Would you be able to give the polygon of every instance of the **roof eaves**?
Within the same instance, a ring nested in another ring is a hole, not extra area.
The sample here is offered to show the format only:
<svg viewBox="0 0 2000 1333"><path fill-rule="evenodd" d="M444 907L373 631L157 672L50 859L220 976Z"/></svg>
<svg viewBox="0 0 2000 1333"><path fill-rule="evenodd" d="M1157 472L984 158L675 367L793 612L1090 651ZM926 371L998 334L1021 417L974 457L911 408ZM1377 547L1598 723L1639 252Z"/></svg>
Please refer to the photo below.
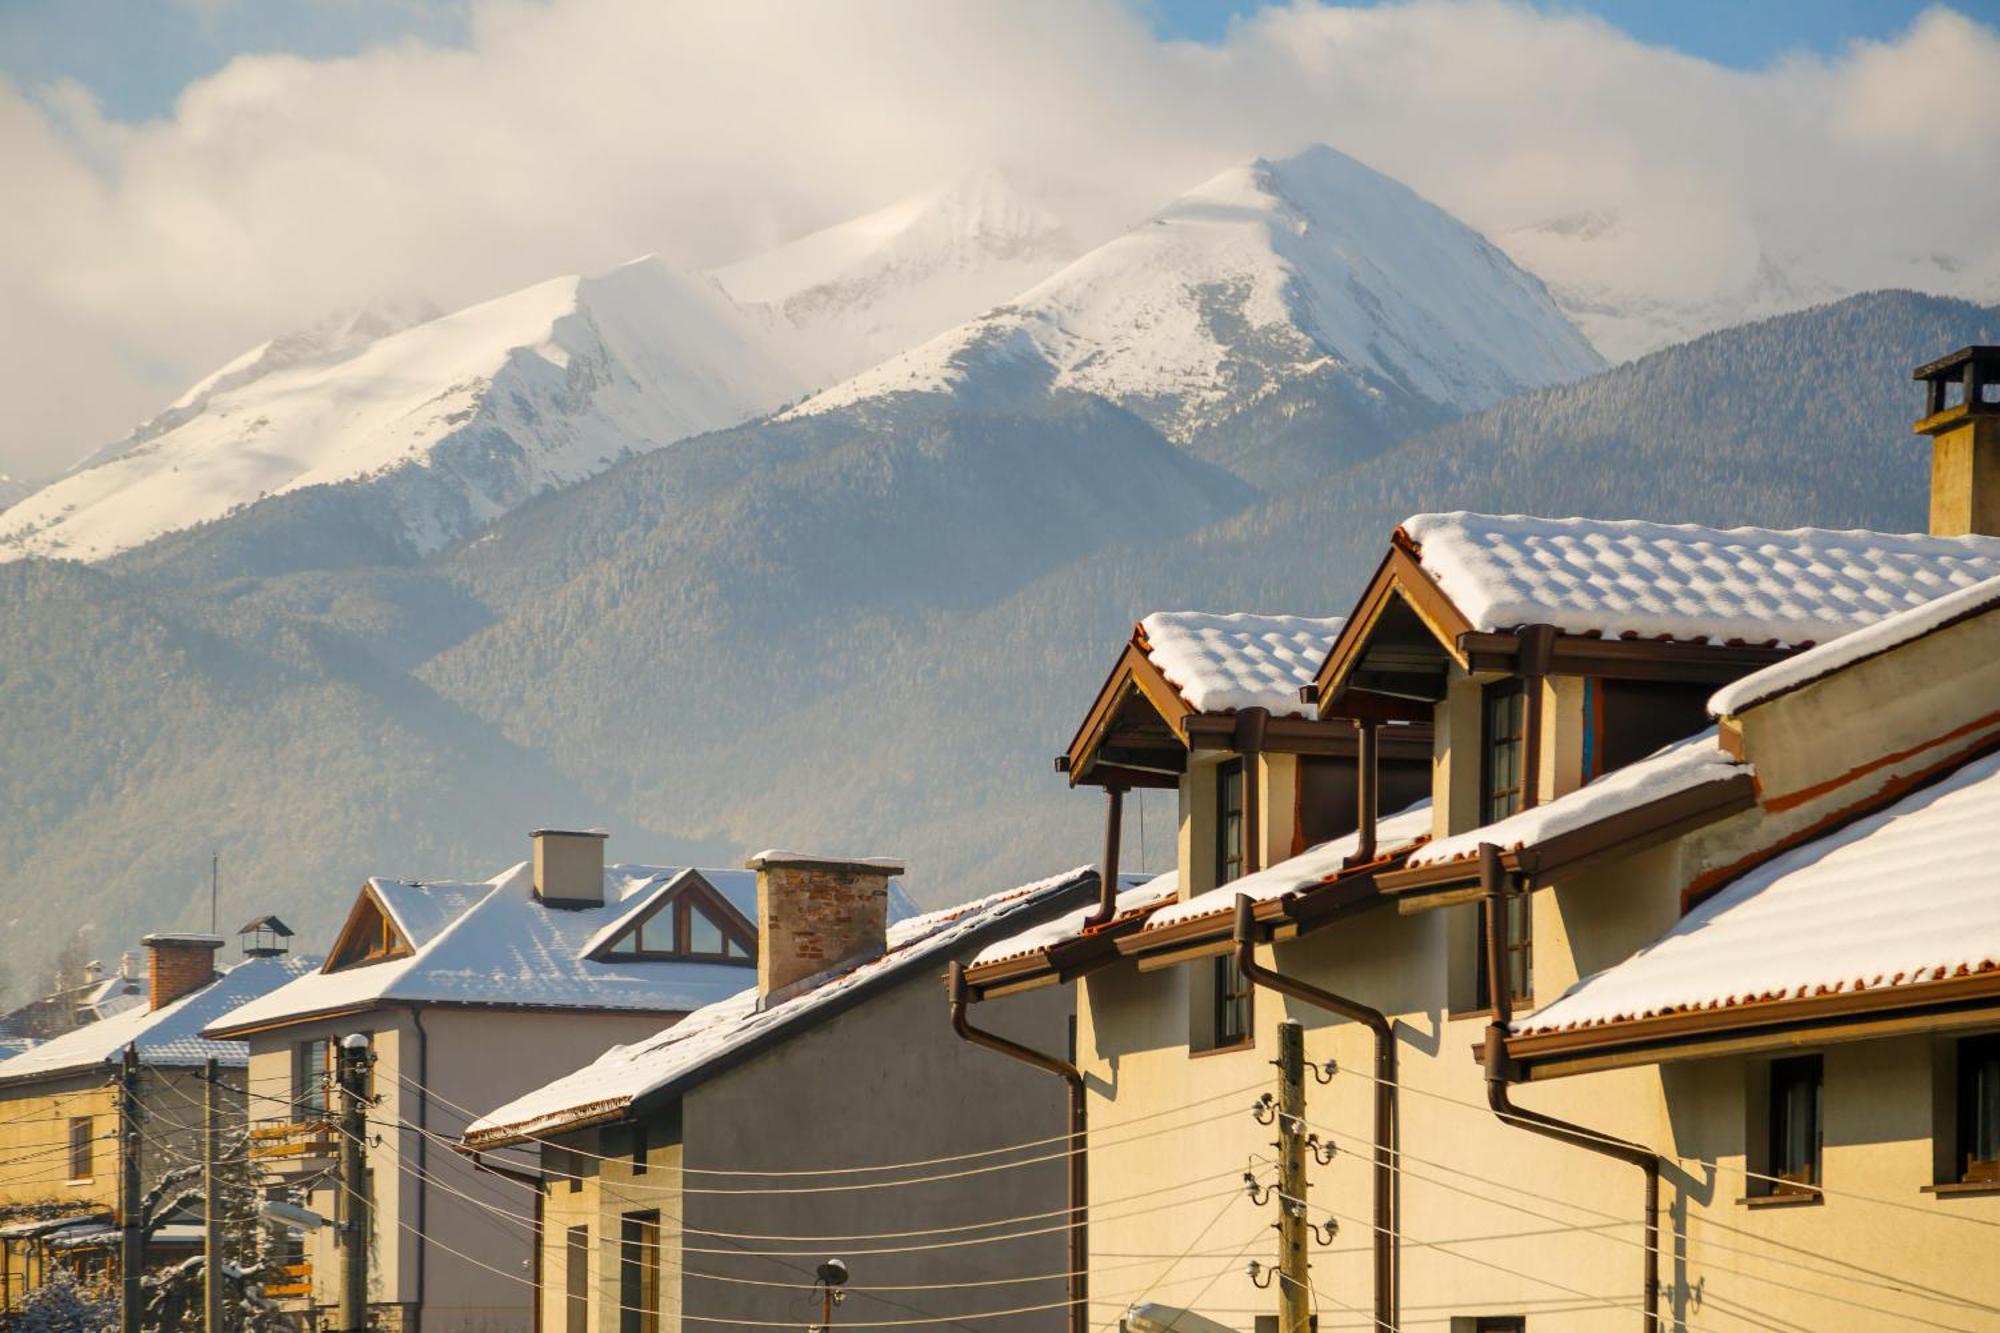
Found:
<svg viewBox="0 0 2000 1333"><path fill-rule="evenodd" d="M798 1006L796 1010L661 1084L630 1098L629 1114L640 1115L676 1100L689 1090L769 1049L852 1009L866 1000L906 981L921 966L937 961L940 956L922 948L923 939L906 946L906 956L876 970L873 974L822 1003ZM960 950L975 950L995 937L1016 932L1078 905L1070 900L1097 889L1097 872L1087 867L1049 887L1043 900L1019 912L995 912L989 920L969 930L957 943Z"/></svg>

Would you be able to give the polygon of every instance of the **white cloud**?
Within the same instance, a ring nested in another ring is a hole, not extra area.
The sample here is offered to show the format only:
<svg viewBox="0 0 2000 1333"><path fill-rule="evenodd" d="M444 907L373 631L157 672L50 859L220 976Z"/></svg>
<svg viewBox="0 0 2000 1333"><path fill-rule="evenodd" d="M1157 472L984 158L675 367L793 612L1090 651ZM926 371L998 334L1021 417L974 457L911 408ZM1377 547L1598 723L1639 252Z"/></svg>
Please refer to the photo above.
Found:
<svg viewBox="0 0 2000 1333"><path fill-rule="evenodd" d="M45 472L117 435L195 376L265 336L376 293L419 293L449 306L655 249L693 264L715 263L883 203L969 166L995 163L1044 180L1086 239L1110 230L1233 161L1324 139L1407 181L1575 292L1696 307L1743 290L1774 263L1812 290L1915 283L1996 296L2000 251L2000 35L1948 10L1932 10L1897 41L1740 73L1635 42L1596 20L1491 3L1431 2L1357 11L1302 4L1237 24L1222 47L1159 42L1136 14L1107 0L660 3L656 0L481 0L464 49L401 43L335 61L246 56L186 90L169 118L134 126L105 122L77 88L23 90L0 83L0 158L9 164L11 204L0 212L0 356L11 371L0 470Z"/></svg>

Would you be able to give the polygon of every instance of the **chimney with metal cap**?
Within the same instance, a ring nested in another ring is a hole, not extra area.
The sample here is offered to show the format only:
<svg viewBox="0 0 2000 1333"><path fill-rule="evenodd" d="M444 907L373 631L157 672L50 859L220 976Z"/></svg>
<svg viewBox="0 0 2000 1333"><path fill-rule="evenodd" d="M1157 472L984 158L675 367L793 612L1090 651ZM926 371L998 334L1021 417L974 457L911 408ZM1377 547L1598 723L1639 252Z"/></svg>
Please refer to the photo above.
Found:
<svg viewBox="0 0 2000 1333"><path fill-rule="evenodd" d="M604 905L604 849L608 834L601 830L538 829L530 833L533 850L533 888L536 897L549 906L577 908L597 907Z"/></svg>
<svg viewBox="0 0 2000 1333"><path fill-rule="evenodd" d="M143 937L141 942L149 952L149 1011L156 1011L207 985L215 978L214 956L225 944L221 938L213 935L178 933L153 933Z"/></svg>
<svg viewBox="0 0 2000 1333"><path fill-rule="evenodd" d="M1969 346L1917 368L1912 377L1926 386L1923 414L1913 427L1914 432L1932 438L1930 530L1934 535L2000 535L2000 346Z"/></svg>

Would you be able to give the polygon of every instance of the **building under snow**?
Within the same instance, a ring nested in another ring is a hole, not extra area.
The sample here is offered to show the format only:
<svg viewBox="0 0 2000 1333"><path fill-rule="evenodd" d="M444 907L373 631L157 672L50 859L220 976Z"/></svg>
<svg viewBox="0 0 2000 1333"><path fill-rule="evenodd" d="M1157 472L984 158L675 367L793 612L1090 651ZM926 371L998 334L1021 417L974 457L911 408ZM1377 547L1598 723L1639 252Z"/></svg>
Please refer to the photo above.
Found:
<svg viewBox="0 0 2000 1333"><path fill-rule="evenodd" d="M1934 461L1931 533L1773 530L1454 513L1409 518L1293 703L1269 668L1278 628L1211 617L1203 650L1166 663L1136 639L1059 764L1076 784L1176 790L1181 838L1177 871L1068 920L989 945L968 970L975 1000L1063 984L1078 995L1077 1063L1093 1122L1153 1119L1161 1133L1090 1154L1089 1325L1122 1317L1130 1328L1275 1328L1283 1297L1335 1327L1519 1330L1987 1327L2000 1313L2000 1270L1989 1261L2000 1202L2000 348L1972 348L1919 370ZM1320 750L1314 726L1353 736L1355 812L1338 836L1300 757ZM1242 1089L1275 1087L1271 1062L1288 1023L1303 1024L1304 1115L1276 1121ZM1428 781L1415 803L1390 763L1422 735ZM1274 1141L1308 1157L1300 1193L1277 1198ZM1206 1173L1234 1162L1249 1187L1217 1208ZM1285 1214L1302 1246L1288 1259L1271 1224ZM1194 1107L1244 1108L1211 1124Z"/></svg>

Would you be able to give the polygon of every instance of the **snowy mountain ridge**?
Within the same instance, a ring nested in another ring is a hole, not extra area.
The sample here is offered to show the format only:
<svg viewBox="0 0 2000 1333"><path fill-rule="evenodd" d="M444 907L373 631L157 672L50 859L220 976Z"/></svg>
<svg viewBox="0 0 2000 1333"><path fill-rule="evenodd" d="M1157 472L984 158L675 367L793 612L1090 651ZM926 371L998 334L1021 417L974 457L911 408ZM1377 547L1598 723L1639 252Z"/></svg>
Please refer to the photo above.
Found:
<svg viewBox="0 0 2000 1333"><path fill-rule="evenodd" d="M1009 302L809 399L791 411L798 418L901 395L974 392L980 379L997 377L1098 394L1137 413L1180 442L1308 378L1332 373L1347 380L1366 398L1406 392L1453 411L1474 410L1520 390L1577 378L1602 368L1603 359L1561 314L1541 284L1468 228L1396 182L1321 144L1285 159L1256 161L1224 172Z"/></svg>
<svg viewBox="0 0 2000 1333"><path fill-rule="evenodd" d="M798 392L802 384L763 347L759 332L715 284L647 257L594 277L564 277L398 330L381 314L343 320L252 350L195 386L161 416L0 515L0 560L32 555L98 560L270 496L324 483L383 485L414 551L434 550L542 490L587 478L625 455L761 414Z"/></svg>
<svg viewBox="0 0 2000 1333"><path fill-rule="evenodd" d="M786 337L791 358L822 384L842 379L927 339L1019 293L1074 258L1078 249L1063 221L1006 173L990 169L970 172L852 220L823 229L713 271L713 276L740 305L767 313Z"/></svg>

